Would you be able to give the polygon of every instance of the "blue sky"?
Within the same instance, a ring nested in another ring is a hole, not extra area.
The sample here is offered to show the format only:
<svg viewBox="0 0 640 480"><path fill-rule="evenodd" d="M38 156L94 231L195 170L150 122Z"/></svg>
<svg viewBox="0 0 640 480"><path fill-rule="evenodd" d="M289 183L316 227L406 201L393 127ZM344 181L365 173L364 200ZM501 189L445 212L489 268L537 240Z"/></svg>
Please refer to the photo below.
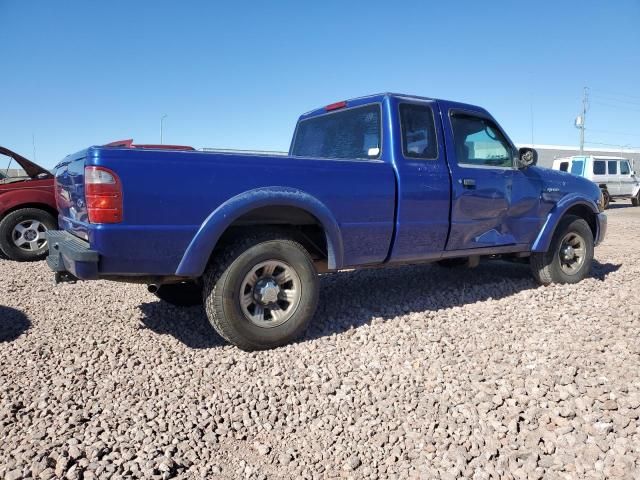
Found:
<svg viewBox="0 0 640 480"><path fill-rule="evenodd" d="M534 143L577 145L579 135L572 122L580 108L583 85L590 87L592 100L587 119L587 141L640 147L640 1L537 1L533 2L423 1L282 1L256 2L176 1L44 1L0 0L0 58L3 64L0 80L0 144L32 158L34 137L37 162L50 167L66 155L87 146L131 137L140 143L159 143L160 117L166 113L164 141L192 146L287 150L297 114L341 99L384 91L395 91L476 103L489 109L516 142L531 143L531 110Z"/></svg>

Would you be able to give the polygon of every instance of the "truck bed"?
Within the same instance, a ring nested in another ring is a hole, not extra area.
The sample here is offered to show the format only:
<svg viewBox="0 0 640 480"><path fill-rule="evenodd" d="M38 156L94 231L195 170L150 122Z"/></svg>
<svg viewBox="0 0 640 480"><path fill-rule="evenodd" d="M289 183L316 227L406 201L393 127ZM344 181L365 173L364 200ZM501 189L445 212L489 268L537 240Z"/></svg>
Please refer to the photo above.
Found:
<svg viewBox="0 0 640 480"><path fill-rule="evenodd" d="M295 192L315 198L331 213L340 229L342 238L342 253L338 267L382 262L388 255L394 228L395 178L392 166L380 160L357 161L304 158L275 155L242 154L190 151L142 150L107 147L92 147L67 158L57 166L56 179L61 197L68 200L60 205L60 227L89 242L90 247L100 252L99 274L114 275L133 275L142 272L155 275L173 275L177 273L186 251L211 214L236 197L235 201L250 200L251 192L267 188ZM122 222L117 224L92 224L88 222L84 194L83 176L85 166L101 166L114 170L122 180L124 214Z"/></svg>

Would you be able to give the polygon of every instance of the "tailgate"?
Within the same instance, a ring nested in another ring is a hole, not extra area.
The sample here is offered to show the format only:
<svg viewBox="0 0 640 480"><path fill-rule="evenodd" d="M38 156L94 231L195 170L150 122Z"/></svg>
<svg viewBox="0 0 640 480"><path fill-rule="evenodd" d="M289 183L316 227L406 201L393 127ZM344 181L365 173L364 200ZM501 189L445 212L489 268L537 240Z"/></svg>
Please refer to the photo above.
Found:
<svg viewBox="0 0 640 480"><path fill-rule="evenodd" d="M88 220L84 188L84 171L86 155L86 151L84 151L68 157L56 167L55 173L56 189L56 200L59 213L59 224L61 228L70 232L77 236L86 240L88 236L87 228Z"/></svg>

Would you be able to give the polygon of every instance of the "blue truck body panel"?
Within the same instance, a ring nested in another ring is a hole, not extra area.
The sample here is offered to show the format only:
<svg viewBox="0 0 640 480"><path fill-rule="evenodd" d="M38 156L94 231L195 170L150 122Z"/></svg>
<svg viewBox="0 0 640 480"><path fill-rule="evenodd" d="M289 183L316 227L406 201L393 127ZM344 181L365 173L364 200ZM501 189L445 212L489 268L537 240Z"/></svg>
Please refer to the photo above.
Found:
<svg viewBox="0 0 640 480"><path fill-rule="evenodd" d="M101 147L91 147L68 157L56 167L61 228L88 242L88 246L100 255L96 270L74 268L73 259L64 259L65 268L81 278L154 275L161 276L199 277L203 272L220 237L237 219L259 208L296 208L308 213L322 226L326 239L329 269L412 262L467 255L546 251L558 221L572 206L583 205L597 217L598 228L604 233L597 203L600 193L596 185L581 178L541 168L470 168L458 163L451 122L451 112L466 112L494 121L486 110L472 105L399 94L380 94L347 101L349 108L374 104L381 109L381 152L378 159L334 159L287 156ZM116 172L122 181L123 221L116 224L93 224L88 221L83 177L85 166L105 167ZM437 157L429 160L405 157L401 143L399 104L428 105L433 110L437 147ZM323 107L301 115L299 122L327 113Z"/></svg>

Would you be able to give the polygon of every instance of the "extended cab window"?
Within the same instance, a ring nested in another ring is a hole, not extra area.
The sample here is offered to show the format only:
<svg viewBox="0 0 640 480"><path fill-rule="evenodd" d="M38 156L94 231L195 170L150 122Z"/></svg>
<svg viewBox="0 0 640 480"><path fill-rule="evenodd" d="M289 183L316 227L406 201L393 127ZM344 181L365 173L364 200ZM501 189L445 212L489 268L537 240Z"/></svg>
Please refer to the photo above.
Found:
<svg viewBox="0 0 640 480"><path fill-rule="evenodd" d="M464 165L491 167L513 168L512 147L494 123L490 120L465 114L453 114L451 120L458 163Z"/></svg>
<svg viewBox="0 0 640 480"><path fill-rule="evenodd" d="M606 173L606 166L605 161L599 160L595 160L593 163L593 174L596 175L605 175Z"/></svg>
<svg viewBox="0 0 640 480"><path fill-rule="evenodd" d="M380 108L378 104L373 104L329 113L300 121L297 128L292 149L292 155L324 158L345 159L370 159L379 158L381 150Z"/></svg>
<svg viewBox="0 0 640 480"><path fill-rule="evenodd" d="M630 169L628 161L622 161L620 164L620 174L625 175L631 174L630 173Z"/></svg>
<svg viewBox="0 0 640 480"><path fill-rule="evenodd" d="M617 161L608 161L608 173L611 174L617 174Z"/></svg>
<svg viewBox="0 0 640 480"><path fill-rule="evenodd" d="M560 171L566 172L568 171L568 167L569 163L567 162L561 162L560 165Z"/></svg>
<svg viewBox="0 0 640 480"><path fill-rule="evenodd" d="M437 159L437 147L436 136L433 113L431 108L425 105L409 104L401 104L399 108L401 122L403 153L405 157L427 159Z"/></svg>

